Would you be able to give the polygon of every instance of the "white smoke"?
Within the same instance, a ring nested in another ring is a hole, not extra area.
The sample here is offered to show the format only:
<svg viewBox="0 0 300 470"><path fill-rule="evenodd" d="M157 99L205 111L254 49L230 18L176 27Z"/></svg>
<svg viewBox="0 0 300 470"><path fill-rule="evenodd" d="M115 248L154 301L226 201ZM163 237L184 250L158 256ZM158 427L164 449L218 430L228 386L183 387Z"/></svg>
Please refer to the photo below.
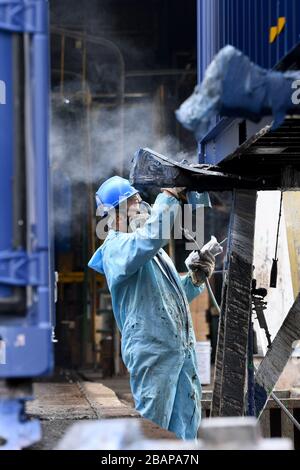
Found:
<svg viewBox="0 0 300 470"><path fill-rule="evenodd" d="M145 101L139 104L125 105L122 110L118 109L100 108L91 110L87 121L86 111L78 112L77 120L68 118L63 119L54 117L51 129L50 149L52 168L61 170L68 175L72 182L97 183L117 172L128 175L133 155L139 148L148 147L177 161L187 160L196 163L197 159L196 144L194 152L188 152L181 149L178 139L171 135L162 135L159 128L154 122L159 122L159 112L151 101ZM72 100L64 106L72 108Z"/></svg>
<svg viewBox="0 0 300 470"><path fill-rule="evenodd" d="M178 140L174 135L164 135L162 110L156 101L146 100L131 104L125 104L122 108L94 105L88 109L77 101L75 93L66 93L64 97L59 99L59 107L56 100L53 106L50 145L50 152L53 187L55 203L54 220L56 233L63 226L71 211L73 217L79 220L89 203L90 194L95 192L101 183L107 178L116 174L126 177L129 175L131 163L135 152L141 147L148 147L177 161L187 160L195 163L197 159L196 144L194 152L186 152L182 150ZM68 185L72 190L72 202L69 197ZM63 193L58 202L55 198L59 193ZM64 192L62 185L68 188Z"/></svg>

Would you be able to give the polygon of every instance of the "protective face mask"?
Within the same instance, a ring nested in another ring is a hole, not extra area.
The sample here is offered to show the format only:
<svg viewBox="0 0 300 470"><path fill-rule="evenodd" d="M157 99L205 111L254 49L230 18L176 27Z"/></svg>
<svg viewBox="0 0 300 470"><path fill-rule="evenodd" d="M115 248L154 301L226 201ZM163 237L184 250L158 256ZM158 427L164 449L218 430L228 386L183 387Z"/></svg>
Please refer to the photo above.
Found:
<svg viewBox="0 0 300 470"><path fill-rule="evenodd" d="M145 201L141 201L140 205L139 212L135 214L131 217L129 219L129 227L131 232L135 232L138 228L142 228L145 224L149 218L151 214L151 206L147 203Z"/></svg>

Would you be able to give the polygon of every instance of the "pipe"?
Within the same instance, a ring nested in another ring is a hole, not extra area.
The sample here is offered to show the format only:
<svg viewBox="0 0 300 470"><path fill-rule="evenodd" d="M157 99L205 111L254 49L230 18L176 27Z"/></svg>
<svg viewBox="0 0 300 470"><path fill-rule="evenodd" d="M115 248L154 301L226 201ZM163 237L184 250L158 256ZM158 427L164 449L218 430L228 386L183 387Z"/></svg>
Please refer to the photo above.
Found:
<svg viewBox="0 0 300 470"><path fill-rule="evenodd" d="M218 304L211 287L210 283L208 279L206 279L205 282L205 284L207 288L209 295L215 307L216 308L219 315L221 314L221 310Z"/></svg>
<svg viewBox="0 0 300 470"><path fill-rule="evenodd" d="M87 161L88 183L87 185L88 189L88 226L89 230L88 243L89 249L93 254L96 248L95 239L95 231L94 204L92 179L93 171L92 169L90 123L90 118L91 96L87 88L86 75L86 43L84 43L84 47L82 61L82 90L85 97L86 95L86 137ZM93 365L96 367L96 342L95 338L96 332L96 287L97 289L96 280L96 273L93 271L89 271L88 274L90 278L91 302L91 312L90 310L91 318L91 332L90 330L92 346Z"/></svg>
<svg viewBox="0 0 300 470"><path fill-rule="evenodd" d="M120 76L118 92L118 101L117 103L120 108L120 123L121 127L120 140L120 174L122 177L123 171L123 158L124 136L124 123L123 108L124 104L125 82L125 62L121 51L117 45L111 41L100 37L91 35L86 33L82 33L55 26L51 26L51 33L59 35L63 35L70 38L80 40L85 44L88 42L102 46L107 48L111 50L114 55L117 59L120 69Z"/></svg>
<svg viewBox="0 0 300 470"><path fill-rule="evenodd" d="M120 69L119 96L119 106L123 105L123 98L125 86L125 62L122 54L119 48L110 40L95 36L70 30L64 28L52 26L51 29L51 33L75 39L100 45L107 48L111 50L117 59L119 63Z"/></svg>

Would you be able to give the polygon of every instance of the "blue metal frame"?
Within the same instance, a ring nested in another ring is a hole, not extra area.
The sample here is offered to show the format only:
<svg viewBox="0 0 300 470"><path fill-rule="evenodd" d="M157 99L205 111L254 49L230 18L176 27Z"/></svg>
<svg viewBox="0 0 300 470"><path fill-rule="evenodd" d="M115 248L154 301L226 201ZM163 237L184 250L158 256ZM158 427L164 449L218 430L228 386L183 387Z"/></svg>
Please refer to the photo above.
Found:
<svg viewBox="0 0 300 470"><path fill-rule="evenodd" d="M6 349L6 364L0 364L0 379L41 376L50 373L53 367L53 350L51 341L54 305L53 292L53 280L50 274L51 261L49 227L49 193L48 174L49 170L48 151L49 105L49 70L48 2L44 0L0 0L0 82L5 83L6 93L5 104L0 104L0 220L1 225L0 236L0 299L4 300L10 297L17 286L26 288L27 305L22 313L12 310L0 313L0 338ZM26 151L27 207L25 216L27 228L27 242L25 248L16 250L13 243L13 200L12 181L14 177L15 127L13 77L13 37L17 34L27 37L29 50L25 60L27 79L25 94L27 105L25 112L27 146Z"/></svg>
<svg viewBox="0 0 300 470"><path fill-rule="evenodd" d="M273 68L293 47L299 43L300 35L300 23L297 19L300 14L300 5L299 0L198 0L198 59L199 81L202 80L206 69L216 53L227 44L233 45L249 56L252 61L265 68ZM285 17L286 24L282 32L278 35L273 43L269 42L270 27L277 26L278 17Z"/></svg>
<svg viewBox="0 0 300 470"><path fill-rule="evenodd" d="M0 30L24 33L39 33L47 36L48 28L48 0L0 0Z"/></svg>
<svg viewBox="0 0 300 470"><path fill-rule="evenodd" d="M0 188L1 193L0 202L0 218L1 224L0 247L0 251L9 249L11 242L12 235L11 231L12 223L12 193L10 185L12 170L12 158L5 158L6 155L12 155L13 151L13 122L12 107L6 104L11 103L13 99L12 80L12 45L10 35L0 31L0 56L2 63L0 74L0 78L2 86L2 97L0 107ZM11 289L0 284L0 295L7 296L11 295ZM1 262L0 267L0 277L3 272L3 267Z"/></svg>

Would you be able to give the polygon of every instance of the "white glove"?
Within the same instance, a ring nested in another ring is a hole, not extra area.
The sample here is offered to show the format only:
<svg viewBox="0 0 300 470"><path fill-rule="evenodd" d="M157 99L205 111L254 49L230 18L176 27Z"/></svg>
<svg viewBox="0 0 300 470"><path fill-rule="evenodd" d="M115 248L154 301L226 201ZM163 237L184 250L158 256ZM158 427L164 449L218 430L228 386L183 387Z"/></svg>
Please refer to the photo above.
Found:
<svg viewBox="0 0 300 470"><path fill-rule="evenodd" d="M202 251L199 254L199 251L195 251L191 252L185 262L187 268L191 275L192 280L193 284L198 286L204 283L205 280L211 277L215 269L215 256L211 254L208 250Z"/></svg>

